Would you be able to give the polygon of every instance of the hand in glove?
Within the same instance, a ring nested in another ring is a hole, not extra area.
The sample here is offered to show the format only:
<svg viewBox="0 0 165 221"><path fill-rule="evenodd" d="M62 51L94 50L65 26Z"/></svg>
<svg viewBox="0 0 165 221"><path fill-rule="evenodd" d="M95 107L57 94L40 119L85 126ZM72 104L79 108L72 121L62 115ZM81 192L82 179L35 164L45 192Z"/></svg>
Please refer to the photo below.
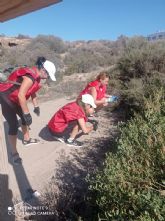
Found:
<svg viewBox="0 0 165 221"><path fill-rule="evenodd" d="M31 125L32 123L32 118L30 114L31 113L25 113L24 116L25 121L27 126Z"/></svg>
<svg viewBox="0 0 165 221"><path fill-rule="evenodd" d="M40 108L38 106L34 108L33 112L38 116L40 116Z"/></svg>
<svg viewBox="0 0 165 221"><path fill-rule="evenodd" d="M114 102L118 100L118 96L112 96L114 95L110 96L111 97L107 98L107 102Z"/></svg>

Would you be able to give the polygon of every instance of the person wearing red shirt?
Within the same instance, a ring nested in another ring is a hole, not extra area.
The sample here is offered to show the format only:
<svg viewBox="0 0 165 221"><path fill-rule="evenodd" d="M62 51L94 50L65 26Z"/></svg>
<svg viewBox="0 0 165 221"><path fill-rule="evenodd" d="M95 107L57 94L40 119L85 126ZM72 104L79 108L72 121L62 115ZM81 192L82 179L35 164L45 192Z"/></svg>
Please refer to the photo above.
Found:
<svg viewBox="0 0 165 221"><path fill-rule="evenodd" d="M79 147L83 145L82 143L76 140L76 136L77 136L80 129L85 134L87 134L94 129L97 130L96 125L91 125L87 126L86 124L87 120L87 116L93 113L94 112L94 108L96 108L93 97L89 94L84 94L81 98L74 102L73 102L67 104L57 111L51 119L48 124L48 128L50 132L56 140L60 140L59 141L64 143L64 142L69 146L77 146Z"/></svg>
<svg viewBox="0 0 165 221"><path fill-rule="evenodd" d="M17 115L21 118L22 128L23 136L24 134L23 144L26 145L34 144L38 142L37 139L31 139L29 135L29 127L32 123L32 119L27 103L27 101L31 96L34 107L34 112L38 115L40 114L40 110L37 102L37 98L36 93L41 87L40 80L43 79L51 78L51 80L56 81L55 74L56 70L55 66L52 62L47 60L43 57L39 57L36 62L36 66L30 67L19 68L12 72L9 76L6 82L0 83L0 102L2 109L2 113L4 117L8 123L9 127L8 135L9 141L11 148L13 163L18 165L21 164L22 160L19 155L17 151L16 145L18 128L18 124Z"/></svg>
<svg viewBox="0 0 165 221"><path fill-rule="evenodd" d="M84 94L91 94L93 96L95 104L96 104L97 108L98 109L99 109L104 106L107 106L108 103L107 100L108 95L106 95L106 91L109 80L109 75L105 72L100 72L100 74L95 78L97 79L93 81L89 83L88 83L84 90L79 94L78 98L82 96Z"/></svg>
<svg viewBox="0 0 165 221"><path fill-rule="evenodd" d="M93 81L89 83L88 83L84 90L82 91L78 97L78 100L82 95L87 93L92 95L94 99L96 106L97 106L96 111L100 110L103 107L108 105L108 103L112 103L117 102L119 101L119 97L115 95L110 95L106 94L107 87L109 80L109 74L107 72L103 71L104 72L100 72L100 74L95 78L97 79Z"/></svg>

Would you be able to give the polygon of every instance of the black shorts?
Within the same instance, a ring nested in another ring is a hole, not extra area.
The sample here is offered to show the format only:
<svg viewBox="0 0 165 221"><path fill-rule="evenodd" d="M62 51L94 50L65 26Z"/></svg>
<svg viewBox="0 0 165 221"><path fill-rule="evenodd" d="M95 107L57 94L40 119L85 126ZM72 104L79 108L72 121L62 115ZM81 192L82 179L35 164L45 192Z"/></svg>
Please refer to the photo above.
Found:
<svg viewBox="0 0 165 221"><path fill-rule="evenodd" d="M53 131L49 128L48 127L50 134L51 132L52 136L63 137L68 138L73 129L77 124L78 126L78 121L76 120L72 121L71 120L68 124L68 125L64 130L63 132L55 132Z"/></svg>
<svg viewBox="0 0 165 221"><path fill-rule="evenodd" d="M9 128L8 134L11 135L16 135L17 133L19 124L18 123L17 115L21 118L22 124L22 125L26 125L26 123L24 119L23 114L21 107L8 99L8 96L2 93L0 93L0 102L2 110L2 113L7 122L8 122Z"/></svg>

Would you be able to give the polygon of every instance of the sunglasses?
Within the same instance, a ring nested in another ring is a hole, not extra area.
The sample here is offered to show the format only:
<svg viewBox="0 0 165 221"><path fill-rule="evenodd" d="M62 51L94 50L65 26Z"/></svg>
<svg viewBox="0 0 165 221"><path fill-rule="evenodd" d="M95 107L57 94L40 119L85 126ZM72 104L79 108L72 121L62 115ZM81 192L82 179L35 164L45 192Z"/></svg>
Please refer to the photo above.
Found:
<svg viewBox="0 0 165 221"><path fill-rule="evenodd" d="M41 69L44 71L44 72L46 76L46 79L49 79L50 77L46 69L44 68ZM42 77L42 79L45 79L45 77Z"/></svg>

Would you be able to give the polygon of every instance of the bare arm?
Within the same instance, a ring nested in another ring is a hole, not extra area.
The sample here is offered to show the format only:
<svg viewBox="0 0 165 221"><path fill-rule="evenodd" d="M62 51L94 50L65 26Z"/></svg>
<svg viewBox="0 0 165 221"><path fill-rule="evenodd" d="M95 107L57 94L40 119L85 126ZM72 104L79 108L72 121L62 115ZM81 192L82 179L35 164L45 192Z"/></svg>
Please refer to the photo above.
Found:
<svg viewBox="0 0 165 221"><path fill-rule="evenodd" d="M112 95L106 94L105 93L105 97L108 98Z"/></svg>
<svg viewBox="0 0 165 221"><path fill-rule="evenodd" d="M31 95L33 105L35 106L33 107L38 107L38 104L37 97L36 93L35 93Z"/></svg>
<svg viewBox="0 0 165 221"><path fill-rule="evenodd" d="M86 125L86 124L83 118L79 119L78 118L78 122L83 132L83 133L87 134L91 131L93 130L93 125L87 126Z"/></svg>
<svg viewBox="0 0 165 221"><path fill-rule="evenodd" d="M26 94L29 89L33 84L33 81L29 78L25 76L23 76L23 80L21 86L19 90L18 97L20 105L22 109L23 113L29 113L29 109L28 108L26 98Z"/></svg>
<svg viewBox="0 0 165 221"><path fill-rule="evenodd" d="M105 104L106 102L106 98L103 98L100 100L95 99L97 98L97 92L95 87L91 87L90 89L92 97L93 96L95 104L98 105Z"/></svg>

